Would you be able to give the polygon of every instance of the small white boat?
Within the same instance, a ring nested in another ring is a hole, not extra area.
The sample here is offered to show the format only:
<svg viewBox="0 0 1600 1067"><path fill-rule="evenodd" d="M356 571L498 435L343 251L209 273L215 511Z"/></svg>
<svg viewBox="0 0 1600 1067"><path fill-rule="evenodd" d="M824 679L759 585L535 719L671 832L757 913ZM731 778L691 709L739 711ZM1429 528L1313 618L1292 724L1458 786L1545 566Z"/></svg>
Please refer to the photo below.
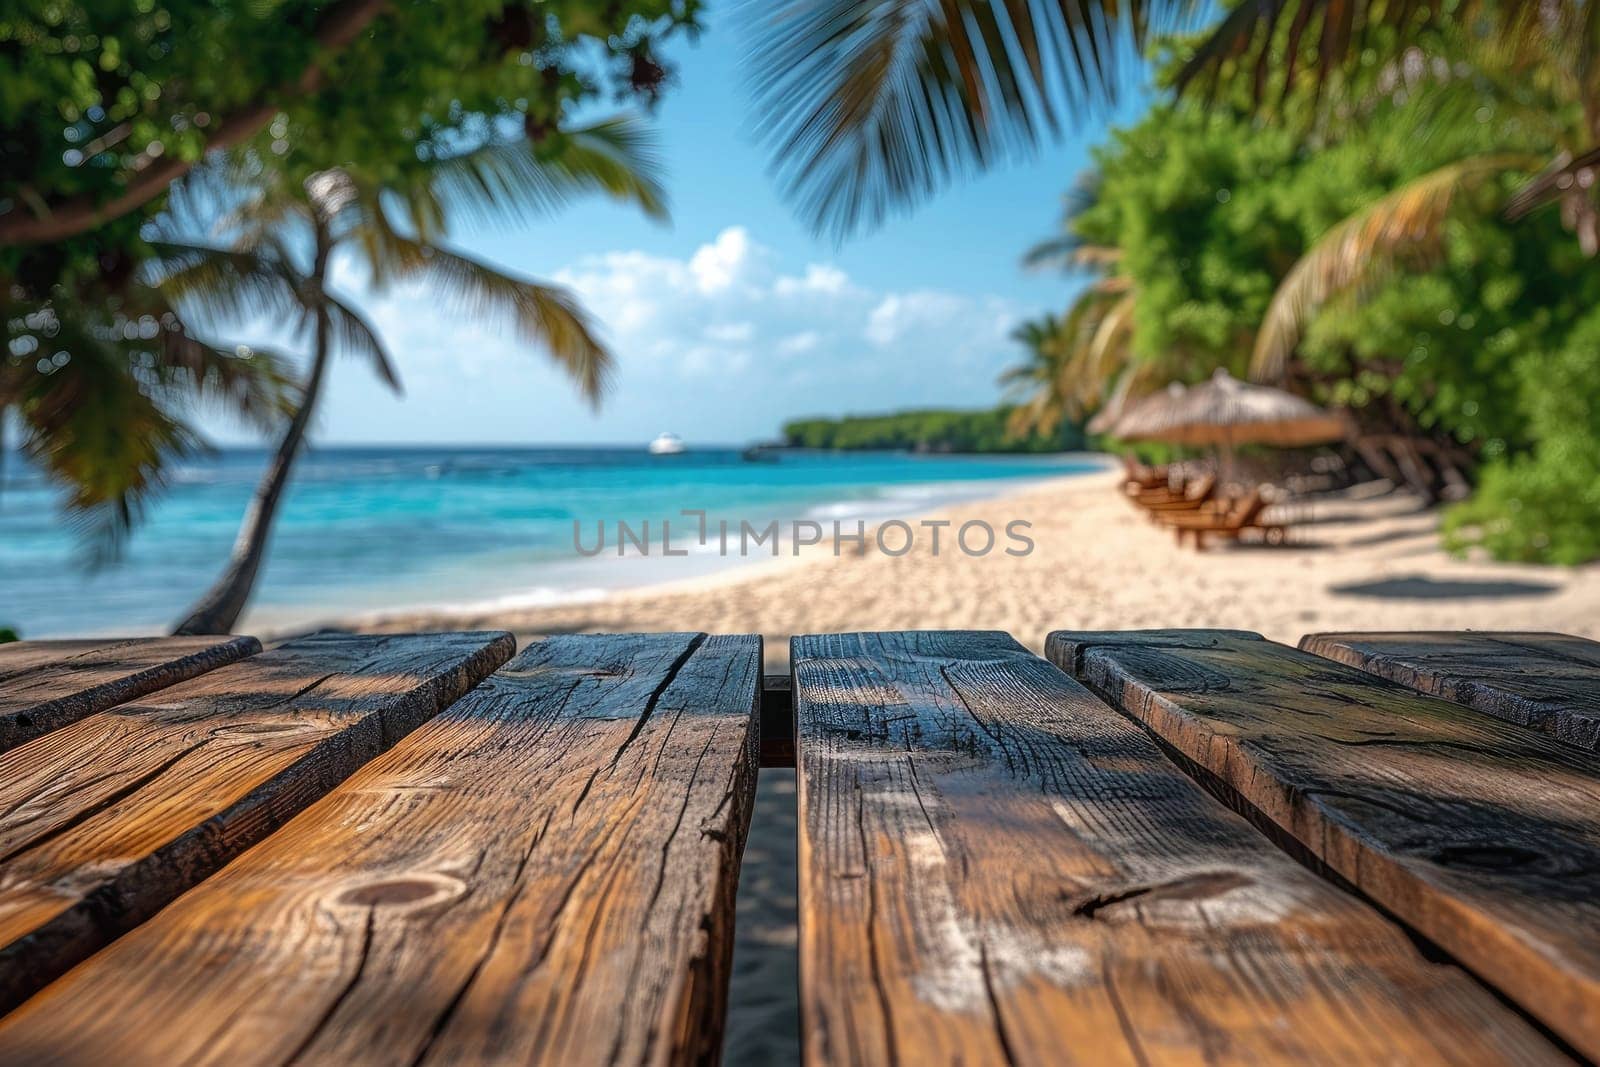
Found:
<svg viewBox="0 0 1600 1067"><path fill-rule="evenodd" d="M675 455L685 452L685 447L681 438L676 434L669 432L663 432L650 442L648 450L651 455Z"/></svg>

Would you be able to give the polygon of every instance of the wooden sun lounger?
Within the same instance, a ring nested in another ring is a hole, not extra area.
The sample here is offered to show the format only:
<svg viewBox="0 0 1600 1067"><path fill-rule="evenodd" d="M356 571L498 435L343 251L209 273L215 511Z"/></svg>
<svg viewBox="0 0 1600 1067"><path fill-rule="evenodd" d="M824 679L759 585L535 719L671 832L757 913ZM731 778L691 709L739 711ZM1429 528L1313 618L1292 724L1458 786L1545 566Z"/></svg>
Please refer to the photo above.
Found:
<svg viewBox="0 0 1600 1067"><path fill-rule="evenodd" d="M1178 543L1182 545L1186 535L1192 538L1197 549L1203 549L1205 538L1213 536L1237 541L1245 531L1259 531L1268 544L1282 543L1288 530L1283 524L1262 522L1261 516L1270 505L1257 489L1225 506L1225 510L1189 511L1163 514L1158 516L1159 521L1173 529Z"/></svg>
<svg viewBox="0 0 1600 1067"><path fill-rule="evenodd" d="M1123 486L1126 491L1165 489L1169 484L1170 470L1168 466L1148 467L1137 462L1130 457L1124 456L1122 460L1125 476Z"/></svg>
<svg viewBox="0 0 1600 1067"><path fill-rule="evenodd" d="M1152 513L1168 511L1197 510L1214 501L1218 481L1214 475L1205 475L1179 492L1166 492L1140 493L1130 498L1139 506Z"/></svg>
<svg viewBox="0 0 1600 1067"><path fill-rule="evenodd" d="M1000 632L822 634L793 639L790 676L762 679L760 638L690 634L566 635L532 643L512 661L506 634L307 637L62 723L0 759L0 1064L708 1064L720 1053L736 887L758 765L798 765L800 1029L807 1064L1562 1063L1600 1053L1600 756L1538 731L1582 713L1597 645L1544 635L1501 635L1480 666L1439 634L1404 648L1405 670L1474 707L1419 694L1365 672L1238 631L1054 633L1046 662ZM39 663L60 693L93 686L97 670ZM1371 653L1394 635L1339 635L1323 645ZM0 677L0 700L43 684L21 667ZM1502 720L1509 700L1538 700L1531 729Z"/></svg>

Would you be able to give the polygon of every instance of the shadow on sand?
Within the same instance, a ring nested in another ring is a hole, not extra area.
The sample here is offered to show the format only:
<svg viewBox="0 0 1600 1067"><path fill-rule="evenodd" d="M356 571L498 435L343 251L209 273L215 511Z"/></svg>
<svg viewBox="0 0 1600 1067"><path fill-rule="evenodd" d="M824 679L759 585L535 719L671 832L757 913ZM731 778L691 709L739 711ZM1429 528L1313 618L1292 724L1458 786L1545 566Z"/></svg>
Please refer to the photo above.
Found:
<svg viewBox="0 0 1600 1067"><path fill-rule="evenodd" d="M1530 581L1506 580L1442 580L1420 575L1413 575L1379 580L1330 586L1328 591L1341 596L1363 596L1389 599L1438 600L1476 598L1497 598L1523 596L1545 596L1560 591L1561 585Z"/></svg>

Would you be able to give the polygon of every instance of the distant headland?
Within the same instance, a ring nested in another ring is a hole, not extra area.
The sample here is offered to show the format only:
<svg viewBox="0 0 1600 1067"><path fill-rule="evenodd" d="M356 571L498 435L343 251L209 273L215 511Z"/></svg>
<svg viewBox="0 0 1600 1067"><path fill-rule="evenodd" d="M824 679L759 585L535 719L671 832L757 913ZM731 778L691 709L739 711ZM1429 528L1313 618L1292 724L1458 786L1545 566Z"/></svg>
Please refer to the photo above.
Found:
<svg viewBox="0 0 1600 1067"><path fill-rule="evenodd" d="M1005 405L993 408L973 410L926 409L880 414L804 418L786 422L782 428L782 443L789 447L842 450L900 450L935 453L1046 453L1083 450L1091 446L1081 427L1064 422L1051 434L1017 430L1013 406Z"/></svg>

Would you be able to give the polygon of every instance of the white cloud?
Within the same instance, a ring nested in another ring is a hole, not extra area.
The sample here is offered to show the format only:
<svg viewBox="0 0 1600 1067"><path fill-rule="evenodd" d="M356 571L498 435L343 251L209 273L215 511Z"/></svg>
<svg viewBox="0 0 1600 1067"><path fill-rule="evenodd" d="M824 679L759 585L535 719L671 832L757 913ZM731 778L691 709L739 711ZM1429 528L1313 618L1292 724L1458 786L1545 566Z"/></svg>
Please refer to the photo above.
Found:
<svg viewBox="0 0 1600 1067"><path fill-rule="evenodd" d="M715 323L706 327L704 335L707 340L720 343L737 344L751 341L756 336L756 328L753 323L746 321L740 322Z"/></svg>
<svg viewBox="0 0 1600 1067"><path fill-rule="evenodd" d="M785 297L807 294L841 295L852 289L849 278L845 272L831 265L814 263L807 266L802 276L780 276L774 284L774 291L778 296Z"/></svg>
<svg viewBox="0 0 1600 1067"><path fill-rule="evenodd" d="M925 405L973 406L994 402L998 372L1015 358L1015 345L1004 336L1022 309L1001 296L929 289L882 290L861 282L833 263L787 263L743 227L730 226L680 256L619 249L584 256L547 276L578 296L617 358L615 385L597 422L575 401L570 382L539 352L498 321L443 311L424 292L403 288L362 302L395 356L415 404L498 412L481 420L483 434L545 440L555 416L572 436L625 440L673 427L688 435L724 440L770 435L789 416Z"/></svg>
<svg viewBox="0 0 1600 1067"><path fill-rule="evenodd" d="M874 376L899 362L895 353L904 348L905 365L929 370L940 365L972 367L986 390L1011 352L1005 335L1020 310L1002 298L926 289L881 292L862 286L836 265L812 262L797 271L775 270L777 257L743 227L731 225L681 259L635 251L616 251L587 256L556 273L555 280L576 290L595 317L603 323L622 363L622 381L644 361L693 373L758 371L763 353L788 358L803 356Z"/></svg>
<svg viewBox="0 0 1600 1067"><path fill-rule="evenodd" d="M870 313L864 331L868 340L880 347L889 347L915 330L929 327L942 328L959 319L969 310L972 302L967 298L947 293L923 290L885 296Z"/></svg>
<svg viewBox="0 0 1600 1067"><path fill-rule="evenodd" d="M583 256L542 277L573 290L616 356L615 386L597 415L581 401L570 378L506 323L441 302L423 285L399 285L381 294L371 292L366 272L345 259L334 262L336 286L361 308L386 343L404 379L405 399L393 398L364 361L340 360L320 431L337 440L393 441L418 425L422 436L468 441L644 441L667 428L699 444L770 438L786 418L922 406L980 406L997 400L996 375L1018 355L1007 334L1025 309L996 294L916 287L880 289L832 263L785 259L744 227L730 226L675 255L623 248ZM302 352L305 346L265 323L229 336Z"/></svg>
<svg viewBox="0 0 1600 1067"><path fill-rule="evenodd" d="M724 291L744 281L755 266L754 248L746 229L741 226L732 226L721 231L714 241L697 249L688 262L688 268L700 292L710 294Z"/></svg>
<svg viewBox="0 0 1600 1067"><path fill-rule="evenodd" d="M803 354L817 348L821 340L821 334L815 330L807 330L780 338L776 345L776 349L781 355L792 356Z"/></svg>

